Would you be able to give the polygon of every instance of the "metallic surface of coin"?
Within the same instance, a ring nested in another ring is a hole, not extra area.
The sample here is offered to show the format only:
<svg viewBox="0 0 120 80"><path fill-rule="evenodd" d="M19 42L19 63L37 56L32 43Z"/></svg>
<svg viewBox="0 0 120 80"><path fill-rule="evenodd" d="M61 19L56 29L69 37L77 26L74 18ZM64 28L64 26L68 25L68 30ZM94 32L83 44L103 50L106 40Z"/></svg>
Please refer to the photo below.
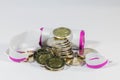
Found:
<svg viewBox="0 0 120 80"><path fill-rule="evenodd" d="M47 60L53 56L50 54L41 54L41 55L37 57L37 62L40 64L45 65L46 64L46 60Z"/></svg>
<svg viewBox="0 0 120 80"><path fill-rule="evenodd" d="M42 48L38 50L34 53L34 59L40 64L45 65L46 63L46 61L47 59L52 57L53 56L51 52L44 47L45 48Z"/></svg>
<svg viewBox="0 0 120 80"><path fill-rule="evenodd" d="M67 28L63 27L60 27L53 30L53 32L54 36L59 39L63 39L68 37L69 35L70 37L71 31L71 30Z"/></svg>
<svg viewBox="0 0 120 80"><path fill-rule="evenodd" d="M66 65L71 66L69 65L75 66L84 65L85 62L83 58L80 58L82 57L77 54L79 53L74 53L74 57L70 58L67 58L65 59Z"/></svg>
<svg viewBox="0 0 120 80"><path fill-rule="evenodd" d="M59 57L53 57L49 59L46 61L46 68L49 70L53 71L57 71L63 69L65 65L65 63L64 59L63 59Z"/></svg>

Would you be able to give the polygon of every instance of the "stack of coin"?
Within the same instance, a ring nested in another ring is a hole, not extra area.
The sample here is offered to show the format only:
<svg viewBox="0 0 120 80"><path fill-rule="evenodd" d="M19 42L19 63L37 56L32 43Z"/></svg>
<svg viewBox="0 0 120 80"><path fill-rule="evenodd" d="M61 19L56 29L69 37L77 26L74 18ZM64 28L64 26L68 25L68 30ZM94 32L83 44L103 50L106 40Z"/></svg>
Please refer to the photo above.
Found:
<svg viewBox="0 0 120 80"><path fill-rule="evenodd" d="M72 46L70 41L72 37L72 33L70 29L64 27L61 27L57 28L53 30L53 34L54 36L52 38L48 39L47 44L49 46L56 48L55 56L56 55L62 57L62 58L71 57L73 56Z"/></svg>
<svg viewBox="0 0 120 80"><path fill-rule="evenodd" d="M62 41L58 44L55 44L61 46L59 47L58 47L60 51L57 53L57 54L63 58L67 58L70 57L68 58L73 57L73 53L71 43L68 39L63 39L65 40L60 40Z"/></svg>

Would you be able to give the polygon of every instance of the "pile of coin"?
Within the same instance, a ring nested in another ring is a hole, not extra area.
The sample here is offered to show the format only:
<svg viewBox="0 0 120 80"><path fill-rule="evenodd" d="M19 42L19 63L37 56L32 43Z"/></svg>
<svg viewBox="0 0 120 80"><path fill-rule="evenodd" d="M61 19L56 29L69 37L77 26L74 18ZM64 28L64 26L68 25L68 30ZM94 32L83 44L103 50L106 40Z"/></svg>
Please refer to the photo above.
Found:
<svg viewBox="0 0 120 80"><path fill-rule="evenodd" d="M47 69L52 71L56 71L64 69L64 66L73 66L84 65L85 63L85 57L79 55L79 49L77 50L73 50L72 45L72 41L71 43L72 37L72 31L69 29L65 27L60 27L53 30L53 37L49 38L47 41L46 45L40 49L39 48L36 52L35 50L34 57L34 58L37 62L38 63L42 66L43 66ZM97 52L94 50L89 48L85 48L87 49L84 49L84 54L89 54L87 53L94 51L92 52Z"/></svg>
<svg viewBox="0 0 120 80"><path fill-rule="evenodd" d="M91 48L85 48L85 34L84 30L81 30L79 33L79 34L75 32L70 30L69 28L63 27L57 27L59 28L55 28L52 32L53 33L49 35L50 31L47 32L47 31L43 34L43 28L39 29L42 31L39 33L34 33L30 31L31 32L26 32L12 39L8 50L7 51L9 57L12 61L20 63L21 62L32 62L36 61L42 68L46 68L47 70L56 71L66 69L66 66L81 66L86 65L86 67L94 69L97 69L103 67L108 63L109 63L109 60L105 58L105 57L101 55L95 50ZM75 36L73 41L73 35ZM40 37L39 35L40 33ZM47 33L47 36L46 34Z"/></svg>
<svg viewBox="0 0 120 80"><path fill-rule="evenodd" d="M64 58L68 57L72 57L73 54L72 47L70 40L71 37L72 39L72 33L70 29L63 27L59 27L61 28L57 28L53 30L53 34L54 36L52 38L48 39L47 44L48 45L46 46L55 47L57 51L56 55L61 57Z"/></svg>
<svg viewBox="0 0 120 80"><path fill-rule="evenodd" d="M48 49L48 47L45 47L40 49L36 51L35 50L34 57L34 58L37 62L38 63L42 66L49 70L56 71L63 69L65 65L65 62L63 58L59 58L61 57L55 55L53 49L51 48ZM51 51L52 51L52 52L51 53Z"/></svg>

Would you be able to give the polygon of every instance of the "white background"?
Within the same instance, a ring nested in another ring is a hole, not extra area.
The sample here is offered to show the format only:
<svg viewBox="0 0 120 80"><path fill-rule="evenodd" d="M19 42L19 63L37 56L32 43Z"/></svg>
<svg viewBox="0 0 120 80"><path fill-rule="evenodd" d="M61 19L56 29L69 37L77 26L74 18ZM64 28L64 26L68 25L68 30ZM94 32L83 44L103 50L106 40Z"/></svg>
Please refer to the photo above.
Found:
<svg viewBox="0 0 120 80"><path fill-rule="evenodd" d="M74 80L72 79L81 80L119 80L120 78L119 74L120 72L120 67L119 63L120 59L120 45L120 14L120 1L118 0L0 0L0 80L42 80L40 79L47 80L52 80L50 79L59 80L67 80L65 79ZM86 32L86 36L87 40L90 40L99 42L99 44L95 48L104 55L108 58L113 61L113 65L103 69L97 70L84 71L80 70L76 71L71 69L58 72L51 72L44 70L39 69L38 67L32 66L29 64L19 64L8 61L3 58L4 53L7 48L8 45L13 36L27 30L38 29L41 27L47 27L51 28L55 27L59 27L60 26L66 26L71 28L75 30L79 30L84 29Z"/></svg>

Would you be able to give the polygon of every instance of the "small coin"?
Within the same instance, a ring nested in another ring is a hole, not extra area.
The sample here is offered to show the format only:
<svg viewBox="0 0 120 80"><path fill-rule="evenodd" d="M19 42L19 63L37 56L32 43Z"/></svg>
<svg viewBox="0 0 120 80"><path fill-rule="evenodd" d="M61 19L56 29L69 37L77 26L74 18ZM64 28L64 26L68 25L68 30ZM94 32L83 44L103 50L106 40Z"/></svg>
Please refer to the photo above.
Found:
<svg viewBox="0 0 120 80"><path fill-rule="evenodd" d="M46 61L46 67L48 70L57 71L63 69L65 65L65 63L64 59L63 59L59 57L53 57L51 58Z"/></svg>
<svg viewBox="0 0 120 80"><path fill-rule="evenodd" d="M63 39L67 37L71 34L71 30L67 28L63 27L60 27L55 29L54 28L53 33L56 38L62 39L63 37Z"/></svg>
<svg viewBox="0 0 120 80"><path fill-rule="evenodd" d="M46 63L46 61L47 59L52 57L52 55L50 51L49 52L46 48L42 48L40 49L36 51L35 51L34 55L34 59L40 64L45 65Z"/></svg>
<svg viewBox="0 0 120 80"><path fill-rule="evenodd" d="M78 57L73 57L71 58L67 58L65 59L66 65L71 66L69 65L75 66L82 65L80 66L84 65L85 61L82 59Z"/></svg>
<svg viewBox="0 0 120 80"><path fill-rule="evenodd" d="M46 64L46 60L52 57L52 55L50 54L44 53L46 54L42 54L37 57L37 62L40 64L45 65Z"/></svg>

